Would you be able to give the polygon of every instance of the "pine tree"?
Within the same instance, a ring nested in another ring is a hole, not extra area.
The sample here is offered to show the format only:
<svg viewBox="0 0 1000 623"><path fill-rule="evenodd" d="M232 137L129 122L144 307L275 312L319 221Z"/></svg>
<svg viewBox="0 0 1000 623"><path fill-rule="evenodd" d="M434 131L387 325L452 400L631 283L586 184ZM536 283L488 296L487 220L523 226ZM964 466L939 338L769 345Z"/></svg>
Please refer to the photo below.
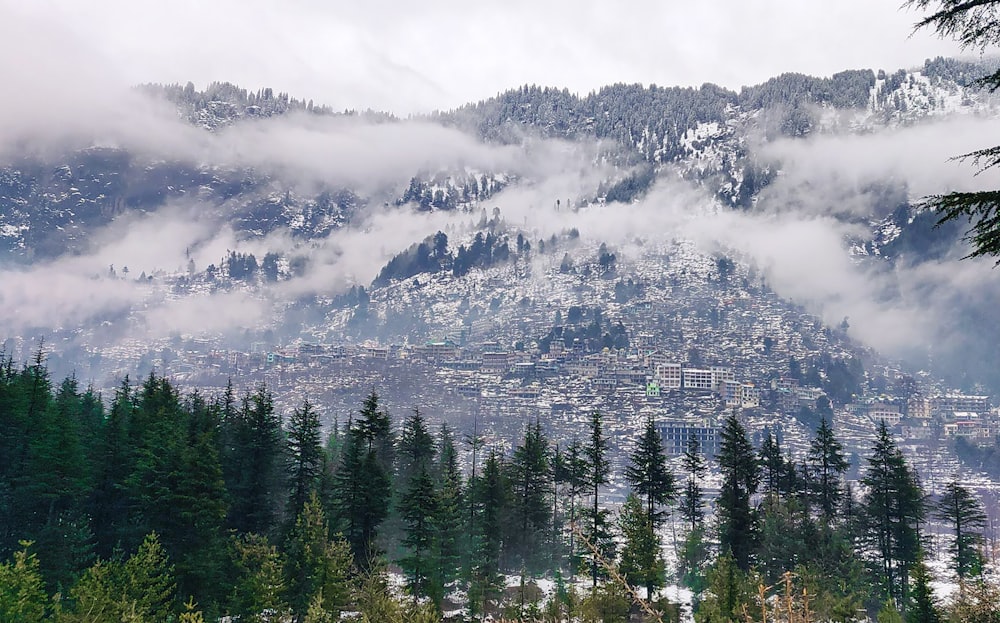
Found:
<svg viewBox="0 0 1000 623"><path fill-rule="evenodd" d="M92 487L90 464L81 445L81 402L75 379L67 378L61 385L54 401L41 413L28 445L26 459L26 473L16 490L15 505L21 509L21 533L35 541L44 576L51 587L69 586L91 562L91 535L85 519L80 519L85 501Z"/></svg>
<svg viewBox="0 0 1000 623"><path fill-rule="evenodd" d="M132 467L132 455L128 438L135 402L128 376L126 375L117 389L98 443L98 462L95 487L91 496L90 507L98 557L109 558L115 548L124 545L129 517L130 504L127 483Z"/></svg>
<svg viewBox="0 0 1000 623"><path fill-rule="evenodd" d="M286 471L289 481L289 495L287 507L289 517L296 518L304 504L317 489L323 458L319 417L313 405L306 398L300 408L294 410L288 422L287 441L287 462Z"/></svg>
<svg viewBox="0 0 1000 623"><path fill-rule="evenodd" d="M174 570L156 534L152 533L146 536L135 554L126 561L123 568L124 594L137 605L135 611L149 620L164 620L173 609L175 590L173 575Z"/></svg>
<svg viewBox="0 0 1000 623"><path fill-rule="evenodd" d="M408 487L401 500L400 509L405 526L402 544L408 552L399 561L407 579L407 587L414 596L430 597L435 604L440 604L443 594L443 587L434 582L438 577L433 568L434 560L433 555L436 545L436 533L434 520L438 513L438 502L433 480L425 461L416 466L417 472L411 477Z"/></svg>
<svg viewBox="0 0 1000 623"><path fill-rule="evenodd" d="M862 522L864 539L877 554L887 599L903 605L908 584L908 570L916 560L919 547L919 537L918 526L924 516L923 496L915 475L909 467L883 421L878 427L876 440L871 456L867 459L868 467L862 482L868 493L863 503Z"/></svg>
<svg viewBox="0 0 1000 623"><path fill-rule="evenodd" d="M600 487L607 484L610 472L610 463L608 459L608 441L602 430L602 416L596 409L592 414L590 425L590 435L587 443L583 449L588 466L587 481L592 497L587 537L591 544L606 558L612 558L614 545L608 523L608 510L599 508L599 497ZM596 588L600 573L600 564L597 553L591 553L591 564L592 585Z"/></svg>
<svg viewBox="0 0 1000 623"><path fill-rule="evenodd" d="M661 525L664 517L663 512L658 509L672 502L677 494L676 481L668 466L660 433L656 430L652 416L649 416L642 434L635 449L630 456L630 463L626 468L625 477L634 492L645 501L648 522L653 528Z"/></svg>
<svg viewBox="0 0 1000 623"><path fill-rule="evenodd" d="M913 584L910 596L910 604L906 611L905 623L941 623L942 619L931 586L931 578L921 551L918 555L913 568Z"/></svg>
<svg viewBox="0 0 1000 623"><path fill-rule="evenodd" d="M469 485L476 491L473 497L476 503L475 524L477 532L471 557L472 563L470 572L469 603L470 615L474 617L485 612L490 604L498 601L503 589L503 579L501 575L500 559L504 546L504 519L508 511L509 488L505 474L506 470L499 452L491 450L484 464L481 477Z"/></svg>
<svg viewBox="0 0 1000 623"><path fill-rule="evenodd" d="M949 525L953 532L954 537L949 547L957 578L961 581L969 575L978 575L982 571L983 559L980 548L983 542L982 530L986 527L987 518L981 504L969 490L959 484L956 479L946 485L945 492L934 507L934 516Z"/></svg>
<svg viewBox="0 0 1000 623"><path fill-rule="evenodd" d="M69 623L88 623L100 621L168 621L174 618L176 589L172 567L155 532L146 536L136 552L125 561L99 561L88 569L70 592L72 610L63 612L60 619Z"/></svg>
<svg viewBox="0 0 1000 623"><path fill-rule="evenodd" d="M398 463L397 476L398 482L407 483L418 473L426 470L434 460L436 453L435 441L428 428L425 416L417 409L413 409L412 415L404 421L396 454Z"/></svg>
<svg viewBox="0 0 1000 623"><path fill-rule="evenodd" d="M363 569L375 560L378 548L375 542L379 527L387 517L391 490L390 470L392 455L391 429L388 415L380 409L377 394L373 391L365 401L358 420L348 424L348 432L335 482L338 504L336 509L340 527L348 540L355 562Z"/></svg>
<svg viewBox="0 0 1000 623"><path fill-rule="evenodd" d="M297 622L303 619L311 602L317 594L322 594L323 608L335 617L347 606L350 595L350 577L353 561L348 544L342 540L329 538L329 525L316 493L312 492L303 506L289 535L286 555L287 599Z"/></svg>
<svg viewBox="0 0 1000 623"><path fill-rule="evenodd" d="M582 443L574 437L567 448L564 459L565 469L564 480L566 484L570 507L569 512L569 524L571 529L569 533L569 568L571 573L575 574L580 567L580 548L576 541L575 527L579 516L578 501L588 489L587 474L589 468L584 452Z"/></svg>
<svg viewBox="0 0 1000 623"><path fill-rule="evenodd" d="M702 523L704 516L704 503L700 483L707 471L707 467L704 458L701 453L698 439L693 435L688 438L688 443L682 458L682 464L687 477L680 504L680 514L689 527L690 532L696 530Z"/></svg>
<svg viewBox="0 0 1000 623"><path fill-rule="evenodd" d="M508 539L508 554L516 559L521 568L531 571L538 570L539 561L548 532L551 472L548 442L541 430L540 424L537 420L528 426L522 444L515 449L509 465L509 481L511 485L512 529Z"/></svg>
<svg viewBox="0 0 1000 623"><path fill-rule="evenodd" d="M281 618L290 610L284 599L286 588L284 572L285 562L283 555L275 546L269 543L267 537L254 534L247 534L234 538L232 543L235 575L234 587L229 600L229 613L241 621L246 620L252 623L264 623L276 616Z"/></svg>
<svg viewBox="0 0 1000 623"><path fill-rule="evenodd" d="M146 532L154 531L175 562L179 588L187 595L199 590L212 607L221 596L222 552L224 548L223 524L226 515L225 488L217 450L216 426L202 419L215 417L207 412L197 413L197 400L183 405L177 391L168 380L151 375L140 392L138 406L132 416L131 427L146 426L145 431L130 431L138 444L134 468L127 481L139 521L136 526Z"/></svg>
<svg viewBox="0 0 1000 623"><path fill-rule="evenodd" d="M779 495L786 473L785 459L781 452L780 444L773 436L769 429L759 452L765 493L771 498L775 498Z"/></svg>
<svg viewBox="0 0 1000 623"><path fill-rule="evenodd" d="M647 592L647 600L652 600L655 590L663 586L665 582L665 564L661 554L661 543L656 533L651 519L642 501L633 493L628 496L619 514L619 528L624 539L619 566L619 570L633 587L645 587Z"/></svg>
<svg viewBox="0 0 1000 623"><path fill-rule="evenodd" d="M754 602L756 590L750 578L739 566L729 551L722 552L708 573L707 598L700 604L695 616L696 623L741 623L745 620L744 607Z"/></svg>
<svg viewBox="0 0 1000 623"><path fill-rule="evenodd" d="M459 572L464 551L465 518L462 511L463 507L462 478L458 463L458 457L451 432L446 424L442 424L439 439L439 463L437 471L439 482L437 489L437 515L434 519L436 534L436 560L434 564L438 585L446 587L459 577Z"/></svg>
<svg viewBox="0 0 1000 623"><path fill-rule="evenodd" d="M828 522L833 521L843 496L841 480L849 465L844 456L843 447L835 437L825 417L821 421L810 447L808 462L810 478L813 483L813 498L818 506L821 516Z"/></svg>
<svg viewBox="0 0 1000 623"><path fill-rule="evenodd" d="M756 537L756 521L750 505L750 498L756 492L760 477L760 471L755 452L743 427L733 414L725 420L721 434L722 441L718 458L723 481L717 505L719 521L719 538L721 551L731 553L738 567L743 570L749 569L751 555Z"/></svg>
<svg viewBox="0 0 1000 623"><path fill-rule="evenodd" d="M245 395L239 408L234 406L230 388L223 399L221 424L224 447L222 458L225 480L232 504L226 524L239 533L272 534L275 524L275 508L280 507L279 492L283 478L280 462L284 453L285 441L279 416L274 411L272 394L262 383L250 394Z"/></svg>

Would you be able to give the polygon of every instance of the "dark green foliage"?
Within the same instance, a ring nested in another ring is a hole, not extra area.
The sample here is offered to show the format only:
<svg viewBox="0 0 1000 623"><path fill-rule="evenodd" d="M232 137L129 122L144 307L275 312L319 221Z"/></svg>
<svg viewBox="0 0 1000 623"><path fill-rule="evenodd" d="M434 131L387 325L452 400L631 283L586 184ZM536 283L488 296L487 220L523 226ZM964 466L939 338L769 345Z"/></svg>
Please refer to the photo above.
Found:
<svg viewBox="0 0 1000 623"><path fill-rule="evenodd" d="M664 512L660 508L672 502L678 493L674 476L667 464L661 436L650 416L640 437L637 446L630 456L630 463L626 466L625 477L634 492L644 500L648 520L651 526L659 526L664 518Z"/></svg>
<svg viewBox="0 0 1000 623"><path fill-rule="evenodd" d="M660 508L672 502L678 493L674 476L667 464L661 436L650 415L643 432L626 468L625 476L634 493L645 502L645 521L638 523L623 510L620 525L626 540L626 547L622 553L623 573L628 555L635 579L642 578L642 583L647 589L647 597L651 599L654 591L663 580L663 563L659 558L660 540L655 529L664 522L665 514ZM637 534L638 529L646 529L646 535ZM627 524L629 531L624 531Z"/></svg>
<svg viewBox="0 0 1000 623"><path fill-rule="evenodd" d="M580 565L581 545L577 542L575 530L580 514L581 497L586 493L588 487L587 482L588 465L584 453L583 445L577 438L573 438L560 460L554 473L556 483L563 485L569 506L567 519L569 527L569 569L575 571Z"/></svg>
<svg viewBox="0 0 1000 623"><path fill-rule="evenodd" d="M913 582L910 597L910 603L906 611L905 623L941 623L942 618L931 587L931 578L921 552L917 558L912 570Z"/></svg>
<svg viewBox="0 0 1000 623"><path fill-rule="evenodd" d="M862 481L869 493L864 500L860 518L862 526L861 537L877 555L876 561L886 598L898 603L905 603L909 569L917 559L920 543L918 528L924 517L923 495L915 475L909 467L883 421L879 425L876 442L868 461L868 467Z"/></svg>
<svg viewBox="0 0 1000 623"><path fill-rule="evenodd" d="M947 483L945 491L934 507L934 515L947 524L953 533L953 541L948 545L955 571L960 581L971 575L977 575L981 573L984 562L980 547L984 541L982 532L987 525L987 517L980 502L971 492L956 481Z"/></svg>
<svg viewBox="0 0 1000 623"><path fill-rule="evenodd" d="M600 487L607 484L610 473L610 463L608 457L608 441L603 432L602 416L598 410L592 413L590 424L590 434L587 442L583 447L583 455L587 462L587 484L590 490L592 504L589 510L588 525L586 535L591 545L609 559L613 558L614 545L610 528L607 510L599 508L599 495ZM601 566L596 552L590 555L592 583L595 588L601 573Z"/></svg>
<svg viewBox="0 0 1000 623"><path fill-rule="evenodd" d="M366 399L357 421L349 423L347 437L336 476L335 487L338 502L336 512L340 527L349 543L356 563L364 569L374 560L379 550L375 541L379 527L388 516L388 501L391 496L391 472L392 450L391 430L388 415L380 407L378 397L374 389Z"/></svg>
<svg viewBox="0 0 1000 623"><path fill-rule="evenodd" d="M474 501L474 522L475 530L470 565L469 606L470 614L476 615L484 612L499 600L503 587L500 560L504 544L503 535L504 517L510 494L510 488L505 476L505 470L502 458L495 450L491 450L483 467L482 475L469 484L473 491L470 496Z"/></svg>
<svg viewBox="0 0 1000 623"><path fill-rule="evenodd" d="M655 179L655 171L652 166L646 165L610 186L604 193L606 201L610 203L615 202L628 203L640 197L652 184ZM599 189L599 195L603 189Z"/></svg>
<svg viewBox="0 0 1000 623"><path fill-rule="evenodd" d="M419 409L414 409L411 416L404 423L397 450L397 477L401 483L409 483L412 478L421 471L426 471L433 461L436 453L435 442L427 427L426 418L420 413Z"/></svg>
<svg viewBox="0 0 1000 623"><path fill-rule="evenodd" d="M436 493L437 497L437 513L434 518L435 536L435 559L432 568L437 586L447 587L458 578L464 551L466 529L463 505L462 477L458 465L458 459L450 429L443 423L439 440L439 463L437 471L439 482Z"/></svg>
<svg viewBox="0 0 1000 623"><path fill-rule="evenodd" d="M957 39L964 46L983 50L1000 42L1000 3L996 0L979 0L968 2L957 0L907 0L906 5L931 11L917 23L916 28L931 28L940 35ZM956 192L928 197L923 203L941 214L939 224L955 220L967 221L972 227L965 233L974 250L966 257L1000 256L1000 191L986 190L973 192ZM1000 165L1000 147L988 147L957 157L961 160L970 160L981 171ZM978 83L994 91L1000 86L1000 69L978 79Z"/></svg>
<svg viewBox="0 0 1000 623"><path fill-rule="evenodd" d="M460 245L452 262L452 274L457 277L466 275L472 268L477 267L485 268L508 260L510 255L508 242L506 236L499 236L491 230L484 236L482 232L477 232L472 243L468 247Z"/></svg>
<svg viewBox="0 0 1000 623"><path fill-rule="evenodd" d="M829 522L834 519L843 495L841 479L849 466L840 443L835 437L825 417L823 417L810 447L808 460L809 472L812 483L812 496L823 518Z"/></svg>
<svg viewBox="0 0 1000 623"><path fill-rule="evenodd" d="M709 560L709 545L706 539L705 528L701 526L691 530L685 535L678 552L678 572L680 583L694 592L695 602L706 586L707 582L706 575L706 567Z"/></svg>
<svg viewBox="0 0 1000 623"><path fill-rule="evenodd" d="M404 280L422 273L436 273L447 269L452 262L451 254L447 252L448 236L441 231L419 243L413 244L406 250L394 256L381 270L373 282L374 286L383 286L394 280Z"/></svg>
<svg viewBox="0 0 1000 623"><path fill-rule="evenodd" d="M284 441L279 417L274 411L272 396L265 386L259 385L253 393L245 396L238 410L234 404L231 387L227 390L221 405L222 422L221 426L223 475L232 501L227 521L228 526L240 533L270 534L274 527L281 477L279 462L283 454Z"/></svg>
<svg viewBox="0 0 1000 623"><path fill-rule="evenodd" d="M0 414L23 443L23 452L0 439L14 465L0 465L0 504L6 535L34 538L30 551L5 542L11 564L0 564L0 612L10 612L11 593L24 594L13 620L28 620L61 608L60 620L175 620L191 598L209 619L225 615L260 621L267 613L311 621L329 620L347 607L397 620L433 620L451 590L467 590L470 616L537 613L526 581L521 605L504 603L503 575L545 573L566 563L574 573L586 562L598 588L582 607L568 591L546 610L620 616L627 603L615 589L600 588L601 567L563 522L571 523L636 585L653 592L665 581L656 524L674 488L654 425L648 420L623 474L613 475L601 414L592 414L588 438L553 453L538 421L531 422L520 445L507 457L494 448L464 488L452 432L445 426L436 440L418 411L404 424L399 444L394 444L390 421L373 391L359 412L321 448L315 409L308 402L290 416L288 481L279 480L283 439L268 391L262 386L238 404L231 386L217 399L181 394L169 380L151 374L137 390L125 379L105 413L98 397L69 379L53 388L40 361L33 366L0 365ZM911 617L925 612L918 559L923 508L919 484L885 427L881 427L864 476L866 496L857 507L842 482L843 452L822 416L806 470L783 456L775 438L764 438L760 461L738 421L731 416L723 426L720 465L724 483L717 503L721 551L706 587L712 549L703 521L699 480L707 470L696 443L690 444L682 462L687 476L681 508L684 525L677 551L680 580L704 600L697 620L725 620L733 616L732 603L758 578L740 570L740 560L753 563L767 584L792 569L811 593L818 620L851 620L861 605L893 601ZM934 509L955 533L951 549L960 577L978 573L983 511L969 491L952 482ZM406 609L385 592L383 547L407 574L411 592L434 603ZM620 476L634 488L614 525L602 503L603 487ZM299 513L284 533L275 530L275 518L297 491L307 493ZM570 309L577 322L592 324L601 315ZM621 528L621 553L616 557L612 528ZM353 559L365 579L355 583ZM761 482L769 496L753 498ZM388 518L397 530L381 529ZM47 596L61 594L58 607Z"/></svg>
<svg viewBox="0 0 1000 623"><path fill-rule="evenodd" d="M750 498L756 492L760 479L760 468L757 462L756 453L748 438L745 430L733 414L725 420L721 434L721 444L718 456L719 466L723 476L723 483L717 504L719 521L719 537L721 552L730 551L739 569L749 570L751 555L756 537L756 517L750 506Z"/></svg>
<svg viewBox="0 0 1000 623"><path fill-rule="evenodd" d="M95 487L91 495L90 510L95 536L97 554L103 558L109 558L116 547L124 545L130 509L127 481L133 464L131 448L129 441L129 431L136 406L132 387L126 375L116 392L111 407L97 443L98 452L95 483Z"/></svg>
<svg viewBox="0 0 1000 623"><path fill-rule="evenodd" d="M683 457L683 467L687 477L680 503L680 512L682 517L688 525L690 530L694 531L702 523L704 516L704 502L702 498L702 493L699 481L707 471L707 466L704 458L701 453L699 442L695 436L690 436Z"/></svg>
<svg viewBox="0 0 1000 623"><path fill-rule="evenodd" d="M540 571L546 562L541 555L545 549L551 517L551 468L548 441L542 432L538 419L528 426L522 444L515 449L508 466L509 470L508 480L511 487L511 512L510 533L506 543L510 563L517 564L531 572Z"/></svg>
<svg viewBox="0 0 1000 623"><path fill-rule="evenodd" d="M402 544L408 552L399 560L407 579L407 587L414 596L430 597L434 603L440 604L445 588L436 582L438 575L435 571L433 554L437 537L435 520L439 511L438 500L431 474L426 463L419 463L401 499L400 510L405 526Z"/></svg>
<svg viewBox="0 0 1000 623"><path fill-rule="evenodd" d="M203 587L203 603L220 599L222 554L224 550L223 523L227 511L225 489L217 451L216 426L205 427L192 410L185 409L177 391L168 380L150 375L140 391L132 426L142 425L144 430L130 430L137 442L134 467L127 482L138 528L144 533L155 531L175 562L178 585L182 593L192 594L197 586ZM133 535L126 531L126 538L131 539Z"/></svg>
<svg viewBox="0 0 1000 623"><path fill-rule="evenodd" d="M620 511L618 525L624 540L619 566L619 570L633 587L645 587L647 599L652 600L655 590L663 586L666 579L665 564L660 552L661 546L660 540L655 531L653 523L641 499L631 493Z"/></svg>
<svg viewBox="0 0 1000 623"><path fill-rule="evenodd" d="M323 458L320 424L318 414L312 404L306 399L300 408L294 410L288 422L286 471L289 481L289 495L287 509L289 517L297 517L306 501L317 491Z"/></svg>

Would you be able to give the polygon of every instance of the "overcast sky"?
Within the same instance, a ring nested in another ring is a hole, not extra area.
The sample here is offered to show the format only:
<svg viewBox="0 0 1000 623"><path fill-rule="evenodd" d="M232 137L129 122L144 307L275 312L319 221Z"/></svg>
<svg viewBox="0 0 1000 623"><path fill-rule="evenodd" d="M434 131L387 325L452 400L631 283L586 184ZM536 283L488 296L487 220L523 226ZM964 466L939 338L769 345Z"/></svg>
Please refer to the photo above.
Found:
<svg viewBox="0 0 1000 623"><path fill-rule="evenodd" d="M917 66L930 56L959 54L958 47L924 32L911 35L918 13L900 8L900 0L701 0L697 3L656 0L591 1L587 0L487 0L401 2L397 0L102 0L93 3L74 0L0 0L0 76L16 68L118 84L193 81L200 89L213 80L233 82L253 90L265 86L338 108L378 108L401 114L451 108L526 83L563 87L582 94L614 81L696 86L708 81L735 89L790 70L823 76L848 68L894 69Z"/></svg>

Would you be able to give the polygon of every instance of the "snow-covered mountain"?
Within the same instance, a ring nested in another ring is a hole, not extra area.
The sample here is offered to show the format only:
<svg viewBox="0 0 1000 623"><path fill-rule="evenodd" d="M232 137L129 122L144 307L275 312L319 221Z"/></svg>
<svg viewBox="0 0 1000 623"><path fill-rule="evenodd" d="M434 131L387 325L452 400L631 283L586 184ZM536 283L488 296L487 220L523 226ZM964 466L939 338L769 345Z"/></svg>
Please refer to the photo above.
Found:
<svg viewBox="0 0 1000 623"><path fill-rule="evenodd" d="M924 187L878 151L960 125L996 120L998 100L971 83L992 65L937 58L912 71L846 71L824 79L789 73L736 93L710 84L697 89L618 84L584 96L553 88L524 87L454 110L405 121L384 113L337 112L266 90L251 92L228 84L140 87L136 93L161 102L147 137L109 132L6 151L0 175L0 251L10 289L0 299L14 309L2 331L15 336L66 330L85 342L145 335L261 340L422 342L429 339L500 340L530 349L552 340L569 308L599 309L605 319L594 347L615 346L616 335L676 330L681 335L671 346L688 351L705 341L719 360L763 350L764 337L776 335L797 346L780 357L861 357L870 345L953 374L957 384L996 383L982 336L995 333L984 311L996 298L990 287L972 294L939 275L961 254L961 227L934 229L934 216L913 206ZM960 322L941 327L938 305L922 303L952 297ZM66 289L52 304L34 305L46 279ZM782 363L771 355L746 361L763 379ZM821 323L777 320L801 306ZM910 335L892 335L879 327L911 319ZM853 344L838 329L844 316L851 316ZM869 322L855 314L867 308L887 319ZM232 308L207 323L205 311L222 307ZM969 340L968 322L979 317L977 340ZM809 238L836 242L835 254Z"/></svg>

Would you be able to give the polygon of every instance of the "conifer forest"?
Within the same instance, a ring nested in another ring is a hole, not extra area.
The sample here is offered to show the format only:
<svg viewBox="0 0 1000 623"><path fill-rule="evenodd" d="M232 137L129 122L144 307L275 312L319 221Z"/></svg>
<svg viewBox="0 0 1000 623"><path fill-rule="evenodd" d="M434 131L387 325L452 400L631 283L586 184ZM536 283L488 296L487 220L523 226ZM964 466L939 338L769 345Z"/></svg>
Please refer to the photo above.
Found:
<svg viewBox="0 0 1000 623"><path fill-rule="evenodd" d="M994 621L1000 608L1000 586L984 577L986 516L976 493L954 481L941 496L927 496L884 423L863 462L860 481L848 485L846 454L828 420L821 419L807 456L793 461L771 435L755 448L735 414L723 422L719 454L709 458L693 441L680 459L669 459L651 418L629 454L623 474L631 492L622 504L606 504L602 494L613 473L600 411L592 413L586 434L562 444L548 438L538 419L526 426L518 445L508 452L443 425L434 429L420 410L390 418L376 389L332 430L322 431L317 406L305 400L289 414L277 413L266 385L241 394L230 385L220 396L185 391L163 376L123 380L113 396L101 396L72 378L51 379L40 348L34 360L20 366L7 357L0 374L0 621L419 621L755 621ZM924 530L931 521L947 527L947 572L929 570ZM719 491L705 491L704 474L713 465L722 476ZM945 604L930 588L936 580L958 586Z"/></svg>

